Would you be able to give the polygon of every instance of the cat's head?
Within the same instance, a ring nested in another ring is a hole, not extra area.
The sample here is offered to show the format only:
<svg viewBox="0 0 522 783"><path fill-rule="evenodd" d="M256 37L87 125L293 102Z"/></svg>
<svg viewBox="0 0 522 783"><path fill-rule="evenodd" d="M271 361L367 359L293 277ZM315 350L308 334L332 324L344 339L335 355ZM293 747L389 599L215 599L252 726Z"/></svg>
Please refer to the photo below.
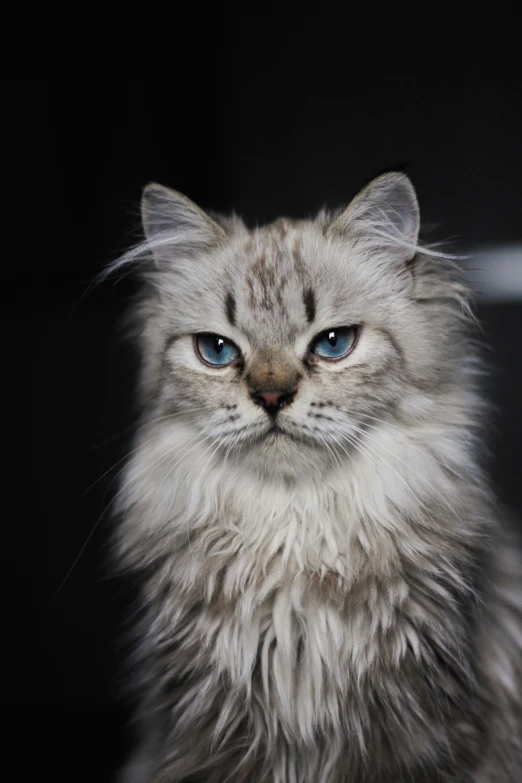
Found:
<svg viewBox="0 0 522 783"><path fill-rule="evenodd" d="M345 209L310 220L283 220L249 231L240 219L210 216L181 194L152 183L143 193L142 212L146 241L131 257L142 258L146 292L141 309L144 362L143 381L150 418L162 419L163 427L181 428L208 449L209 459L234 461L263 474L294 476L327 471L349 461L357 448L371 449L373 436L386 421L400 424L433 409L446 390L449 395L460 386L464 344L461 334L462 290L436 253L427 254L418 248L419 210L413 186L405 175L391 172L372 181Z"/></svg>

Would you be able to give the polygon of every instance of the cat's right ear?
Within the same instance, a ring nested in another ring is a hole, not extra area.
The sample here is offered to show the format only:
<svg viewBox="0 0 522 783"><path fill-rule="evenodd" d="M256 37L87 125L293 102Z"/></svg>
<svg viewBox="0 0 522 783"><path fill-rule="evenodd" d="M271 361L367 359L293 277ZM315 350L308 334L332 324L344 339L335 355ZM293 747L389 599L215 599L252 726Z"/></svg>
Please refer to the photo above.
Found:
<svg viewBox="0 0 522 783"><path fill-rule="evenodd" d="M150 183L144 189L141 202L142 222L148 248L160 268L174 263L178 256L196 255L215 246L225 237L223 229L202 210L188 198L176 191L155 183Z"/></svg>

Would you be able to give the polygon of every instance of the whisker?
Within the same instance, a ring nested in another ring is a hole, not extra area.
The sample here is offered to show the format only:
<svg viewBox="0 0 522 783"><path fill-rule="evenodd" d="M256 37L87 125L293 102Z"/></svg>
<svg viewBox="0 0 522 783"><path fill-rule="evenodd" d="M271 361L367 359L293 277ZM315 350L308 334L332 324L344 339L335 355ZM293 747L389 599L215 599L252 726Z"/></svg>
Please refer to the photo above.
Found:
<svg viewBox="0 0 522 783"><path fill-rule="evenodd" d="M393 472L419 505L425 510L428 515L432 518L430 510L422 500L418 496L413 489L399 472L385 459L383 455L370 447L367 443L363 443L354 436L353 434L344 432L345 433L340 433L362 454L368 456L368 452L372 453L377 457Z"/></svg>
<svg viewBox="0 0 522 783"><path fill-rule="evenodd" d="M342 470L342 464L338 456L332 449L332 448L324 436L319 431L315 431L316 436L318 436L323 443L334 458L340 470Z"/></svg>
<svg viewBox="0 0 522 783"><path fill-rule="evenodd" d="M430 455L440 466L454 474L458 478L465 483L470 484L469 480L463 476L450 465L441 461L434 455L432 450L430 450ZM388 426L392 426L404 435L405 429L392 424L376 417L363 414L371 419L382 423ZM370 424L364 421L364 426L381 432L381 428Z"/></svg>
<svg viewBox="0 0 522 783"><path fill-rule="evenodd" d="M217 443L217 446L212 451L198 477L192 486L191 491L193 497L195 494L195 490L197 490L199 482L203 475L208 465L216 452L221 446L223 442L222 436L218 436L200 456L192 466L183 483L184 486L187 483L190 476L193 473L196 466L205 454ZM190 538L189 519L190 515L187 513L187 524L186 522L188 544L193 558L195 561L195 558Z"/></svg>
<svg viewBox="0 0 522 783"><path fill-rule="evenodd" d="M130 450L122 457L118 460L99 477L85 490L81 493L80 498L84 497L89 492L101 481L119 465L130 457L134 453L155 440L157 437L157 433L149 439L143 442L141 442L135 447ZM165 419L173 419L185 414L180 413L172 415L162 416L152 420L152 422L143 423L136 429L143 429ZM194 421L199 418L195 415L191 417L184 416L186 421L190 422Z"/></svg>
<svg viewBox="0 0 522 783"><path fill-rule="evenodd" d="M213 442L205 451L192 467L191 472L194 470L195 466L199 461L204 454L208 452L216 443L218 444L214 450L211 453L203 468L197 478L192 487L193 490L197 488L200 481L206 469L214 455L219 449L223 444L223 436L218 436Z"/></svg>
<svg viewBox="0 0 522 783"><path fill-rule="evenodd" d="M424 485L427 479L423 476L410 465L409 465L389 449L385 447L381 442L379 446L392 456L412 473L418 477ZM453 510L452 506L447 499L441 494L435 491L435 496L439 498L449 509ZM360 433L365 435L365 437L370 438L373 442L378 443L377 438L371 433L365 432L359 428L357 428ZM433 491L431 483L428 488Z"/></svg>
<svg viewBox="0 0 522 783"><path fill-rule="evenodd" d="M237 445L238 442L240 442L240 433L238 433L234 436L232 436L232 438L225 454L223 465L223 471L225 468L226 463L230 452L233 446Z"/></svg>
<svg viewBox="0 0 522 783"><path fill-rule="evenodd" d="M54 602L68 580L75 567L89 542L103 520L110 508L116 503L118 499L129 485L145 474L161 461L168 458L172 453L187 444L185 443L177 444L177 447L167 454L161 454L136 475L132 475L123 485L101 512L97 520L90 531L80 550L52 598L50 602ZM194 438L188 440L189 444L202 434L198 433ZM151 443L152 438L144 443ZM125 513L129 510L127 506Z"/></svg>
<svg viewBox="0 0 522 783"><path fill-rule="evenodd" d="M204 431L188 441L178 445L176 452L188 445L192 443L194 444L191 448L184 452L174 463L163 477L158 486L155 490L155 494L158 495L165 482L170 478L179 464L185 460L187 456L191 453L207 440L212 437L212 433L206 433Z"/></svg>

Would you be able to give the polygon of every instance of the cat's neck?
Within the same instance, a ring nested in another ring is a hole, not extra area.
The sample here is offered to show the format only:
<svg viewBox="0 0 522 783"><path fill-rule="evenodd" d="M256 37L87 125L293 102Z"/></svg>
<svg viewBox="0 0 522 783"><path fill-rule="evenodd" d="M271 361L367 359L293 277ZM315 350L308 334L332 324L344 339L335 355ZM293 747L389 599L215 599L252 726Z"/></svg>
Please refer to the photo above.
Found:
<svg viewBox="0 0 522 783"><path fill-rule="evenodd" d="M340 575L350 583L359 575L361 563L372 564L389 574L408 553L428 552L432 532L453 541L466 540L473 535L469 520L476 517L468 511L484 498L484 488L470 448L454 420L445 428L432 428L421 418L417 427L402 428L395 424L381 423L377 429L368 428L358 449L339 455L327 471L300 479L261 475L239 459L232 460L218 451L208 460L203 443L175 464L159 460L152 471L140 471L138 458L124 500L128 511L123 539L127 553L136 550L132 560L151 560L164 555L166 544L173 556L189 547L191 556L185 561L183 582L197 581L210 562L223 564L245 552L261 573L277 560L289 577L299 572ZM154 453L144 455L144 461L153 464ZM154 448L161 451L165 446L153 440Z"/></svg>

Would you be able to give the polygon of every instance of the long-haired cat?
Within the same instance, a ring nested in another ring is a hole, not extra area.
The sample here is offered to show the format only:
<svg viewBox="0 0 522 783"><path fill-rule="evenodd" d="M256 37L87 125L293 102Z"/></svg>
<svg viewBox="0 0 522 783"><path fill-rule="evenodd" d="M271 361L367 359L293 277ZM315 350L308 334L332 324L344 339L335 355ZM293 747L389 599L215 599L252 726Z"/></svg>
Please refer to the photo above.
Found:
<svg viewBox="0 0 522 783"><path fill-rule="evenodd" d="M134 315L142 358L142 421L118 496L121 518L116 542L120 564L144 577L135 668L140 680L139 743L121 778L126 783L354 783L520 783L522 779L522 551L492 496L481 466L481 421L485 407L477 390L472 321L464 284L441 254L418 245L419 211L414 189L406 175L391 173L375 179L343 210L308 220L281 219L250 231L240 219L211 216L178 193L152 183L144 191L142 206L145 241L115 266L137 262L143 285Z"/></svg>

